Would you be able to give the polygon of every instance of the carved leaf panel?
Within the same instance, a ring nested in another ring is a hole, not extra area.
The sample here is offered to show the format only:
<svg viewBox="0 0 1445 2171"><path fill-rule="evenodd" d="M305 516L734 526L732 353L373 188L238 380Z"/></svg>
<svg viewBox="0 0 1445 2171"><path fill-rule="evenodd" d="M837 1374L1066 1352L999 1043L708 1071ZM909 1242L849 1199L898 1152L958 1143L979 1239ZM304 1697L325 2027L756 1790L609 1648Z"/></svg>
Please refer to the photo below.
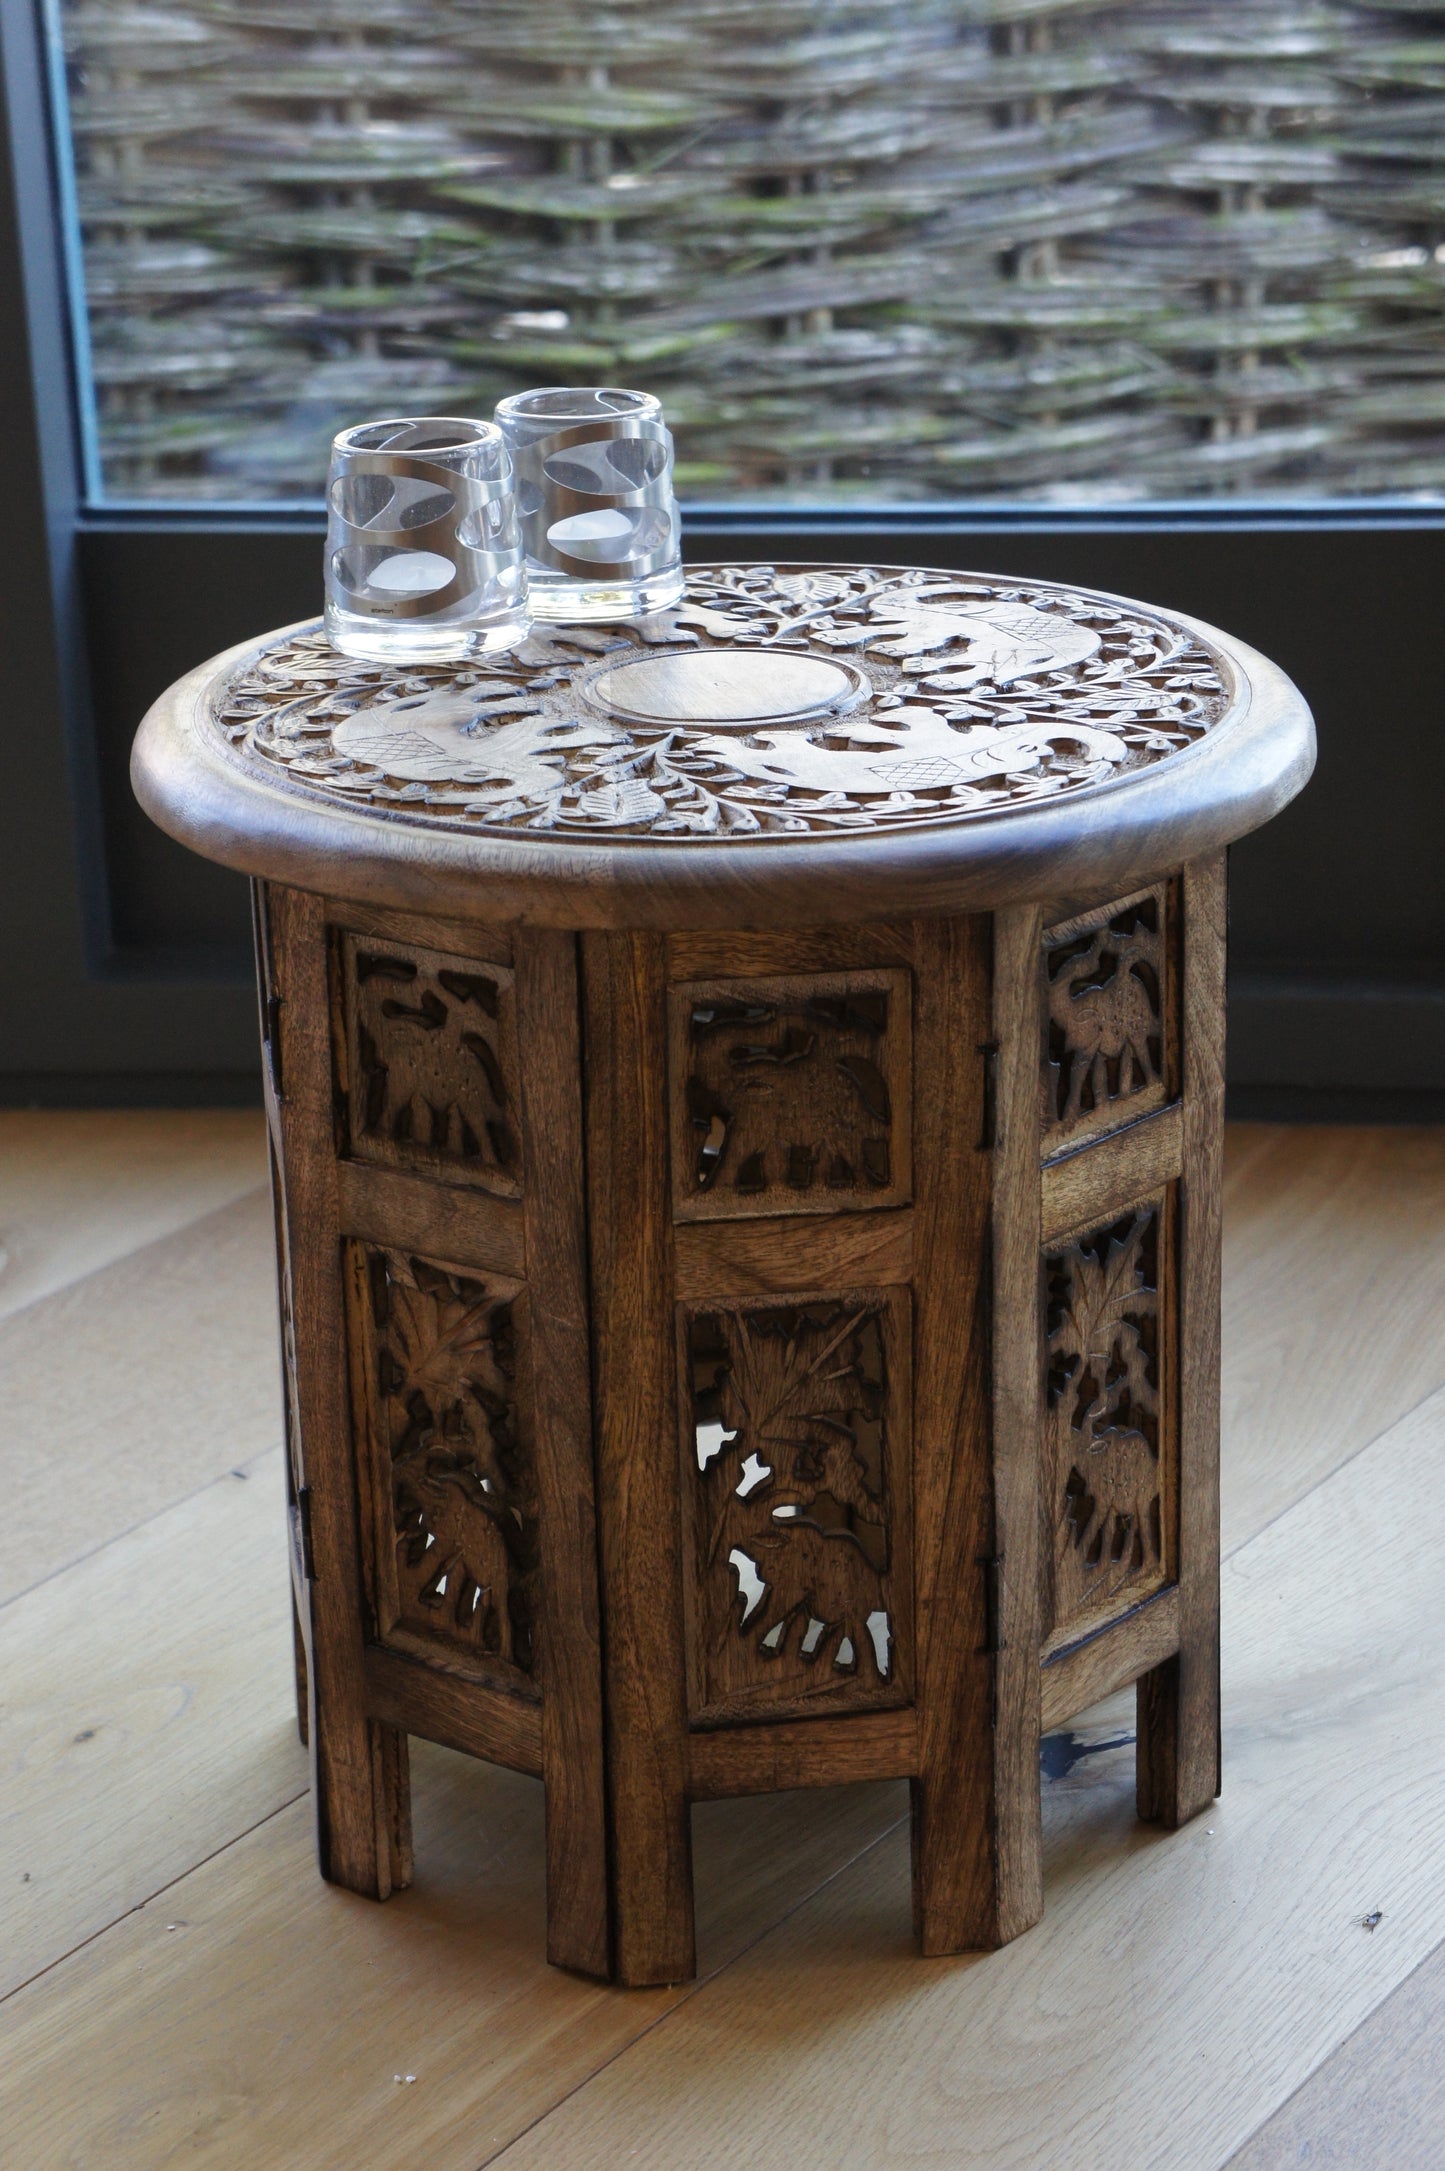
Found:
<svg viewBox="0 0 1445 2171"><path fill-rule="evenodd" d="M1164 1104L1170 1096L1173 978L1170 968L1169 890L1162 885L1045 930L1042 949L1045 984L1045 1042L1042 1077L1044 1153L1048 1155L1108 1132Z"/></svg>
<svg viewBox="0 0 1445 2171"><path fill-rule="evenodd" d="M367 1414L359 1460L378 1639L533 1694L538 1628L538 1491L528 1409L526 1292L515 1280L354 1242L348 1246L356 1403Z"/></svg>
<svg viewBox="0 0 1445 2171"><path fill-rule="evenodd" d="M1045 1456L1048 1598L1044 1608L1045 1648L1055 1648L1128 1609L1173 1578L1175 1489L1170 1348L1172 1201L1163 1194L1058 1246L1045 1256L1048 1451Z"/></svg>
<svg viewBox="0 0 1445 2171"><path fill-rule="evenodd" d="M769 979L723 979L683 984L669 991L674 1214L681 1221L889 1207L908 1201L911 1184L910 975L902 969L880 969Z"/></svg>
<svg viewBox="0 0 1445 2171"><path fill-rule="evenodd" d="M679 1312L686 1518L684 1554L692 1718L701 1724L908 1703L912 1668L908 1292L896 1289L684 1308Z"/></svg>
<svg viewBox="0 0 1445 2171"><path fill-rule="evenodd" d="M448 1182L474 1184L503 1196L520 1196L522 1160L513 974L508 967L347 932L340 943L344 1045L344 1102L350 1153L357 1159L430 1174Z"/></svg>

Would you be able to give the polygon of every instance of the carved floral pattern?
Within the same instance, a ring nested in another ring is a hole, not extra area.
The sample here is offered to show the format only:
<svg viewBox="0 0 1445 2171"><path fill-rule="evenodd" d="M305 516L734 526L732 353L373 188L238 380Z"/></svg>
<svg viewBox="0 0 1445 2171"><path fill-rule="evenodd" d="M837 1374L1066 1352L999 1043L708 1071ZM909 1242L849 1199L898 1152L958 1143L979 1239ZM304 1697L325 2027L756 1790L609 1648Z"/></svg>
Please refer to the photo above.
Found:
<svg viewBox="0 0 1445 2171"><path fill-rule="evenodd" d="M690 984L673 989L674 1201L679 1219L705 1219L894 1204L907 1200L909 1181L909 983L905 971L882 971L755 981L742 979Z"/></svg>
<svg viewBox="0 0 1445 2171"><path fill-rule="evenodd" d="M1135 1602L1166 1577L1166 1489L1161 1436L1159 1264L1161 1209L1150 1204L1073 1240L1047 1257L1048 1405L1052 1437L1053 1629L1055 1633Z"/></svg>
<svg viewBox="0 0 1445 2171"><path fill-rule="evenodd" d="M1165 892L1162 888L1044 932L1047 1003L1044 1116L1050 1146L1097 1133L1145 1112L1165 1098Z"/></svg>
<svg viewBox="0 0 1445 2171"><path fill-rule="evenodd" d="M744 566L695 570L683 603L648 620L617 628L538 628L512 653L459 666L390 667L343 658L318 631L290 637L239 668L215 695L215 724L248 762L308 790L466 828L560 832L603 840L797 837L955 821L1070 795L1153 765L1195 745L1223 715L1229 699L1219 664L1192 634L1149 609L1070 589L914 571ZM589 698L588 685L630 652L708 648L848 658L864 672L872 697L807 722L755 720L741 729L626 721Z"/></svg>
<svg viewBox="0 0 1445 2171"><path fill-rule="evenodd" d="M512 973L506 968L348 934L342 948L348 1039L350 1149L357 1157L475 1181L506 1196L519 1194L521 1154L517 1112Z"/></svg>
<svg viewBox="0 0 1445 2171"><path fill-rule="evenodd" d="M694 1586L692 1601L696 1716L833 1701L879 1703L900 1701L908 1560L897 1382L890 1380L889 1297L882 1295L697 1311L686 1323L686 1360L691 1410L688 1453L694 1508Z"/></svg>
<svg viewBox="0 0 1445 2171"><path fill-rule="evenodd" d="M537 1612L537 1509L535 1476L520 1424L517 1391L519 1285L495 1276L473 1275L417 1257L356 1246L359 1290L376 1441L377 1608L382 1639L505 1662L525 1675L532 1673Z"/></svg>

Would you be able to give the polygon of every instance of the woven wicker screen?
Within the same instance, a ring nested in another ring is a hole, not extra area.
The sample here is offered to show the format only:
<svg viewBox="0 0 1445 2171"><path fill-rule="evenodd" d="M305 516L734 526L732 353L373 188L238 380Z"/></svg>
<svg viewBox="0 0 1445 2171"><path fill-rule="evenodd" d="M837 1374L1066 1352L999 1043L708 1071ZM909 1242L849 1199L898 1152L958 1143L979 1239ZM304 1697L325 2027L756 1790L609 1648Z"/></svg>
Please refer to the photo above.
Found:
<svg viewBox="0 0 1445 2171"><path fill-rule="evenodd" d="M64 0L62 11L100 468L109 497L278 500L319 495L330 433L347 421L392 411L487 412L500 394L533 383L637 383L661 393L678 433L680 483L692 498L877 503L991 496L1063 502L1215 495L1445 494L1445 3L1220 0L1104 5L1088 0L504 0Z"/></svg>

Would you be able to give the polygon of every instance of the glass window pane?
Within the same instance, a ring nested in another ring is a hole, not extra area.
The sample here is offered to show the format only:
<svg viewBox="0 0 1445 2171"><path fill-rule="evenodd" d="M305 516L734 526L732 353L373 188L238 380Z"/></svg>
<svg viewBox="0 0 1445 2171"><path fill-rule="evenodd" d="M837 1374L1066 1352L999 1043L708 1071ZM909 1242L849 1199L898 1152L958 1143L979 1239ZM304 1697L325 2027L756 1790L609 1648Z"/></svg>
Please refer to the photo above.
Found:
<svg viewBox="0 0 1445 2171"><path fill-rule="evenodd" d="M657 390L678 432L680 484L692 499L880 504L972 499L1096 502L1207 497L1445 496L1445 3L1225 0L1103 5L1091 0L366 0L61 0L58 19L91 384L96 487L108 498L277 501L317 497L333 429L366 416L406 410L489 413L497 396L533 383L616 382Z"/></svg>

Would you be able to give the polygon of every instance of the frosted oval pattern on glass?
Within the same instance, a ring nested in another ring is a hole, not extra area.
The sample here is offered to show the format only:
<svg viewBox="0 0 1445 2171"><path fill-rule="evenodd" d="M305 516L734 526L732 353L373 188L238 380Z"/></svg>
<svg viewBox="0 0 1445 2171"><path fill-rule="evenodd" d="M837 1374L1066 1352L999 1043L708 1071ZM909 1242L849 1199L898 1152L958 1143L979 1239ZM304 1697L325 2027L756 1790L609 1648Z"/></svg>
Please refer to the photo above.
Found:
<svg viewBox="0 0 1445 2171"><path fill-rule="evenodd" d="M967 497L1081 503L1198 497L1445 496L1445 4L1198 0L1107 6L1088 0L625 0L602 15L558 0L191 0L60 0L91 377L93 490L106 498L185 502L318 500L332 433L369 413L490 411L499 397L537 383L640 383L661 396L677 441L677 487L692 500L925 503Z"/></svg>

